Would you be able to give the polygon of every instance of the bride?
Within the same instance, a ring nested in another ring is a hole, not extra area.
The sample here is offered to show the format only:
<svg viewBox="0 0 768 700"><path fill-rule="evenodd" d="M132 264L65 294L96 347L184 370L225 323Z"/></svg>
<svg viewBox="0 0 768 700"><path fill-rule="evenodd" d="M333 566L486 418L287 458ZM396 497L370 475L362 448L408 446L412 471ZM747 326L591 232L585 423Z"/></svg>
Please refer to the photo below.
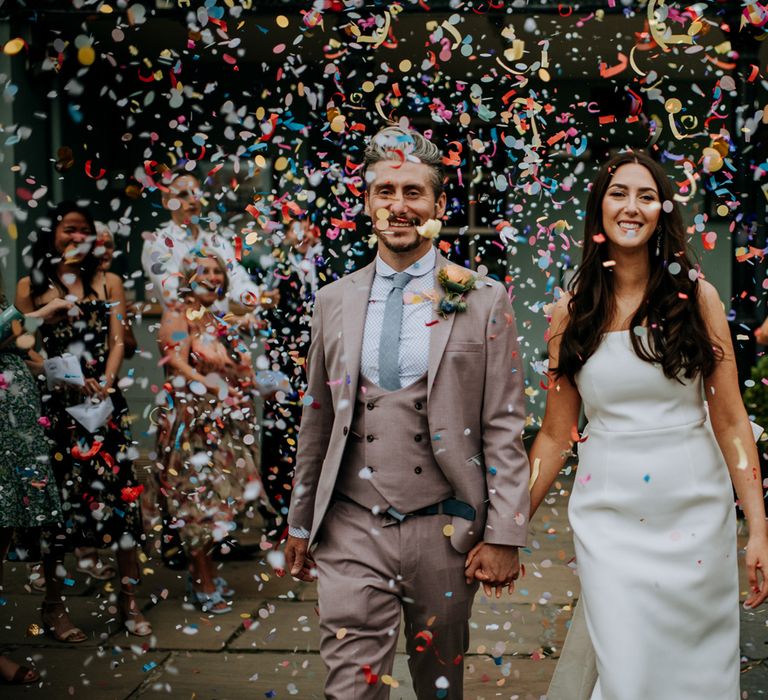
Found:
<svg viewBox="0 0 768 700"><path fill-rule="evenodd" d="M599 169L587 202L583 259L570 291L554 307L549 334L549 382L545 417L530 456L533 471L532 512L539 506L578 439L579 465L569 506L582 591L580 602L596 661L597 677L590 700L737 700L739 696L739 631L736 526L732 484L750 525L746 556L750 591L744 605L755 608L768 597L768 539L758 459L749 422L741 400L728 324L718 294L689 260L683 223L672 185L660 165L640 150L617 154ZM579 437L577 424L582 403L589 424ZM712 425L706 420L705 397Z"/></svg>

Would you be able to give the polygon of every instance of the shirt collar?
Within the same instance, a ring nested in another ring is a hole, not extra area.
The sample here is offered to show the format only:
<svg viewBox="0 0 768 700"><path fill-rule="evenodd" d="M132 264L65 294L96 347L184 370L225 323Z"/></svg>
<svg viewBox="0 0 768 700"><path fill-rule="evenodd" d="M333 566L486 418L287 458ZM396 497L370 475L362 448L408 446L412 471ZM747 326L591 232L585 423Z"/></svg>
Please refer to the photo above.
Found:
<svg viewBox="0 0 768 700"><path fill-rule="evenodd" d="M430 246L428 252L421 258L415 262L404 271L413 277L421 277L433 272L435 267L436 259L436 252L434 247ZM397 271L380 258L377 254L376 261L376 274L382 277L391 277L395 275Z"/></svg>

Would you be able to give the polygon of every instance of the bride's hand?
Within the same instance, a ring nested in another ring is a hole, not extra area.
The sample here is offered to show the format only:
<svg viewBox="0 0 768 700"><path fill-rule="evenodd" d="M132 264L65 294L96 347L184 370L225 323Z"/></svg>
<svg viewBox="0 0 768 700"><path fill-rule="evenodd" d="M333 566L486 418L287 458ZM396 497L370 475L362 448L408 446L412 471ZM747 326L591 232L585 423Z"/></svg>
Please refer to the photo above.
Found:
<svg viewBox="0 0 768 700"><path fill-rule="evenodd" d="M750 592L744 603L744 607L751 609L758 607L768 598L768 539L764 537L756 538L750 537L746 547L746 562Z"/></svg>

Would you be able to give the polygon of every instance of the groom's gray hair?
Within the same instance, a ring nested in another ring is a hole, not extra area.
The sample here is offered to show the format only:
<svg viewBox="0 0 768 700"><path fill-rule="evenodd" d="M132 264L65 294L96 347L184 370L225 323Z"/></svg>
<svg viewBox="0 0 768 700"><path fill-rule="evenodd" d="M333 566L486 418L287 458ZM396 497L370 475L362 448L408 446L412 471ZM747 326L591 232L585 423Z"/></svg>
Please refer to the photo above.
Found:
<svg viewBox="0 0 768 700"><path fill-rule="evenodd" d="M443 183L446 175L442 154L437 146L415 130L403 128L399 126L390 126L381 130L372 137L364 153L364 176L373 164L385 160L409 160L415 162L420 162L428 166L431 172L431 185L437 198L444 190Z"/></svg>

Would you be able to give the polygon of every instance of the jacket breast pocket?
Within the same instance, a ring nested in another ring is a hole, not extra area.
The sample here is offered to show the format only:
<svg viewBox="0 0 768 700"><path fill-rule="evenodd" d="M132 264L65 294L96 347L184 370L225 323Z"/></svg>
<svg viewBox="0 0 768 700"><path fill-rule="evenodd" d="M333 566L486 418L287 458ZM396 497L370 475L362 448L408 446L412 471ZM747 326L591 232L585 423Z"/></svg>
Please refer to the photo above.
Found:
<svg viewBox="0 0 768 700"><path fill-rule="evenodd" d="M470 352L479 353L483 351L483 343L475 341L452 341L447 344L445 348L446 353L454 352L457 353L468 353Z"/></svg>

